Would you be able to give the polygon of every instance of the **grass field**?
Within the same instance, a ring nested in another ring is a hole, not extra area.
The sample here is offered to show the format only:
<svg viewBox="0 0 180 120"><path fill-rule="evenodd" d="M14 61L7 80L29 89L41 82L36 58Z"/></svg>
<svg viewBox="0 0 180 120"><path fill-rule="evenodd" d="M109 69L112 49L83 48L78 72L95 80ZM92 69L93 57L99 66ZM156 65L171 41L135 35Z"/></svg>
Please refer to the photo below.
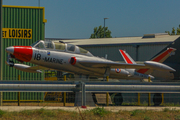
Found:
<svg viewBox="0 0 180 120"><path fill-rule="evenodd" d="M43 109L35 110L28 110L17 112L9 112L0 110L0 119L5 120L3 119L14 120L25 120L23 119L30 120L180 120L180 111L175 109L169 110L171 109L166 108L161 111L140 110L126 111L111 112L106 110L102 107L98 107L90 110L80 111L77 107L78 111L79 112L74 112L59 110L48 110L41 108Z"/></svg>
<svg viewBox="0 0 180 120"><path fill-rule="evenodd" d="M143 110L135 110L129 111L121 110L117 112L113 112L106 110L102 107L97 107L93 109L89 110L80 111L77 106L77 108L76 108L78 112L66 111L58 109L59 110L53 110L43 109L47 106L63 106L63 103L41 102L37 103L31 102L33 103L27 102L22 103L22 101L21 106L40 106L44 107L42 109L36 110L28 110L13 112L4 111L0 110L0 120L5 120L3 119L12 120L25 120L23 119L30 120L110 120L159 120L180 120L180 110L165 108L161 111ZM3 106L17 106L17 102L9 103L3 103ZM163 105L165 106L169 106L173 107L174 106L179 107L180 105L178 104L167 103ZM121 106L137 106L137 103L125 103ZM74 106L74 103L66 103L66 106ZM142 103L142 106L147 106L147 103Z"/></svg>

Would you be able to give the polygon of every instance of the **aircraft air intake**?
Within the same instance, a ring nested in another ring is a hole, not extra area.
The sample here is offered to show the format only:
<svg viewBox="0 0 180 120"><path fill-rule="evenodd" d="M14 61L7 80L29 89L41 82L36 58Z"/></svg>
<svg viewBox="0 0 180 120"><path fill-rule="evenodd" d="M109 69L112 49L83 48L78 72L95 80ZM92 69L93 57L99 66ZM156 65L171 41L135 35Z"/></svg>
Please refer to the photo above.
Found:
<svg viewBox="0 0 180 120"><path fill-rule="evenodd" d="M76 64L76 58L75 57L71 57L70 62L73 66L74 65Z"/></svg>

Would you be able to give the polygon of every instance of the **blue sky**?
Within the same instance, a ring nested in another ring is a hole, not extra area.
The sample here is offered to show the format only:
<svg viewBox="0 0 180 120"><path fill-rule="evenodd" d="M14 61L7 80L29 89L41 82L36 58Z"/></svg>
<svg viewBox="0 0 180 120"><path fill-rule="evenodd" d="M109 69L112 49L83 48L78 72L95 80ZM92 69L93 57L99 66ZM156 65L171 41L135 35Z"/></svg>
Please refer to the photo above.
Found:
<svg viewBox="0 0 180 120"><path fill-rule="evenodd" d="M45 37L48 38L89 38L93 32L93 28L104 24L104 18L110 18L106 20L106 25L112 33L112 37L116 37L139 36L143 36L143 34L158 33L163 33L166 31L171 31L173 27L177 28L180 23L180 0L40 0L40 6L45 8L45 18L47 19L47 23L45 25ZM38 0L3 0L3 5L9 5L30 6L38 6Z"/></svg>

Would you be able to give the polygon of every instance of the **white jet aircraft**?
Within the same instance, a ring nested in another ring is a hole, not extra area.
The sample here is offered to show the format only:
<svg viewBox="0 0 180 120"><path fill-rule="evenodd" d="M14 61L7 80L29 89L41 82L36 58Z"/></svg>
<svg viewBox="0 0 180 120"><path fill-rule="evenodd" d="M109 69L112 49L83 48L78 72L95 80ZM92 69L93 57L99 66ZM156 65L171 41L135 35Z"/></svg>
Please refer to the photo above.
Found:
<svg viewBox="0 0 180 120"><path fill-rule="evenodd" d="M70 44L65 43L61 41L45 41L41 40L34 43L30 46L11 46L6 48L6 52L8 53L8 59L6 62L6 64L19 70L27 72L40 73L41 73L41 70L50 70L50 69L72 73L79 75L84 75L88 77L93 76L104 78L109 75L109 78L122 79L142 79L147 78L149 77L154 78L151 74L150 76L151 71L155 70L162 71L175 71L174 69L162 63L161 62L171 55L170 54L176 50L177 49L171 48L170 48L165 51L150 61L145 61L144 64L136 64L132 59L125 51L121 50L119 51L122 55L126 62L127 63L122 63L116 62L102 58L93 56L90 52L77 46ZM34 64L38 66L30 66L23 64L14 63L11 59L13 58L22 63L25 62L29 62Z"/></svg>

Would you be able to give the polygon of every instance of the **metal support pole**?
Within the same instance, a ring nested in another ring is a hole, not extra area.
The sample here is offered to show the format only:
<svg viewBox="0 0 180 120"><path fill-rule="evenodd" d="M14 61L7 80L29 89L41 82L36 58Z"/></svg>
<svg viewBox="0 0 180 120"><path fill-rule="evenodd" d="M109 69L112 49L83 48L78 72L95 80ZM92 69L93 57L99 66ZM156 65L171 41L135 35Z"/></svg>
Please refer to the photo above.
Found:
<svg viewBox="0 0 180 120"><path fill-rule="evenodd" d="M105 20L109 18L104 18L104 39L105 37Z"/></svg>
<svg viewBox="0 0 180 120"><path fill-rule="evenodd" d="M107 91L106 96L106 105L109 106L109 93ZM107 83L109 80L109 76L106 77Z"/></svg>
<svg viewBox="0 0 180 120"><path fill-rule="evenodd" d="M20 106L20 92L18 92L18 106ZM18 79L20 82L21 77L22 76L18 75Z"/></svg>
<svg viewBox="0 0 180 120"><path fill-rule="evenodd" d="M140 93L138 93L138 104L140 107Z"/></svg>
<svg viewBox="0 0 180 120"><path fill-rule="evenodd" d="M148 93L148 106L151 106L151 93ZM152 81L151 80L150 76L148 79L148 82Z"/></svg>
<svg viewBox="0 0 180 120"><path fill-rule="evenodd" d="M85 108L86 106L86 98L85 87L85 83L83 82L81 82L81 86L82 96L82 108Z"/></svg>
<svg viewBox="0 0 180 120"><path fill-rule="evenodd" d="M136 61L138 61L138 54L139 56L138 51L139 45L136 45Z"/></svg>
<svg viewBox="0 0 180 120"><path fill-rule="evenodd" d="M161 103L163 106L164 102L164 93L162 93L162 103Z"/></svg>
<svg viewBox="0 0 180 120"><path fill-rule="evenodd" d="M64 92L64 97L63 95L64 101L63 105L66 106L66 92ZM64 81L66 81L66 75L64 75Z"/></svg>
<svg viewBox="0 0 180 120"><path fill-rule="evenodd" d="M105 37L105 17L104 19L104 39Z"/></svg>
<svg viewBox="0 0 180 120"><path fill-rule="evenodd" d="M2 69L3 69L2 64L3 66L2 60L3 56L2 58L3 54L2 55L3 51L3 46L2 33L2 0L0 2L0 80L2 80L2 74L3 76ZM3 92L0 92L0 106L2 106L2 102L3 98L2 99L3 95Z"/></svg>
<svg viewBox="0 0 180 120"><path fill-rule="evenodd" d="M2 80L2 67L3 69L2 64L2 46L3 48L2 43L2 0L0 2L0 80Z"/></svg>

